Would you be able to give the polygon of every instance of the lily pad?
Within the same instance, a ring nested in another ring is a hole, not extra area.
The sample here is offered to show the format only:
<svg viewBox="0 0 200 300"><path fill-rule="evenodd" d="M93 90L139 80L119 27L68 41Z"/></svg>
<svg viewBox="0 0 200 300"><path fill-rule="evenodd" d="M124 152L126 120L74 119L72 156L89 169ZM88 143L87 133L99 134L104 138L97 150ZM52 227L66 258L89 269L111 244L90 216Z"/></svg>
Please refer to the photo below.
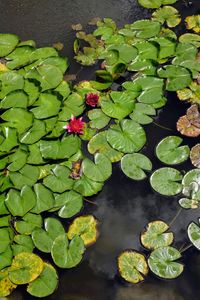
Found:
<svg viewBox="0 0 200 300"><path fill-rule="evenodd" d="M120 122L120 123L116 125L112 125L108 131L107 132L107 140L110 145L115 149L122 152L126 153L130 153L139 151L144 145L146 141L146 136L145 132L141 126L139 124L132 120L125 119Z"/></svg>
<svg viewBox="0 0 200 300"><path fill-rule="evenodd" d="M88 116L90 120L90 124L89 122L91 128L100 129L101 129L108 125L110 119L106 114L105 115L101 109L93 109L88 112Z"/></svg>
<svg viewBox="0 0 200 300"><path fill-rule="evenodd" d="M82 239L86 247L91 245L95 243L98 237L98 232L97 228L98 222L92 215L89 215L85 216L81 216L76 218L69 227L67 235L70 240L74 238L76 236L80 236Z"/></svg>
<svg viewBox="0 0 200 300"><path fill-rule="evenodd" d="M177 124L177 130L183 135L190 137L198 137L200 134L200 128L198 128L191 124L192 123L188 120L187 116L183 116L179 118Z"/></svg>
<svg viewBox="0 0 200 300"><path fill-rule="evenodd" d="M188 236L192 244L199 250L200 250L200 228L196 223L192 222L191 222L188 227Z"/></svg>
<svg viewBox="0 0 200 300"><path fill-rule="evenodd" d="M186 146L180 146L181 142L182 144L183 139L177 136L169 136L160 141L156 148L156 154L159 160L164 163L170 165L174 165L179 164L183 162L188 159L190 153L190 149L189 146L185 145Z"/></svg>
<svg viewBox="0 0 200 300"><path fill-rule="evenodd" d="M12 262L13 256L13 252L10 246L8 246L5 251L1 253L0 268L0 270L4 269L6 267L10 266Z"/></svg>
<svg viewBox="0 0 200 300"><path fill-rule="evenodd" d="M45 123L39 120L35 119L31 128L27 131L23 133L20 137L20 142L24 144L33 144L40 140L46 133Z"/></svg>
<svg viewBox="0 0 200 300"><path fill-rule="evenodd" d="M40 119L44 119L55 116L58 114L60 107L61 103L58 99L56 95L45 93L41 93L39 98L34 104L36 107L31 110L35 117L35 118Z"/></svg>
<svg viewBox="0 0 200 300"><path fill-rule="evenodd" d="M83 206L83 201L82 196L74 191L69 191L64 193L55 195L55 207L58 207L59 211L58 212L59 217L64 218L70 218L79 213Z"/></svg>
<svg viewBox="0 0 200 300"><path fill-rule="evenodd" d="M13 255L15 256L20 253L27 252L33 253L34 245L30 236L22 235L15 235L14 240L14 244L12 244Z"/></svg>
<svg viewBox="0 0 200 300"><path fill-rule="evenodd" d="M146 20L139 20L130 25L132 31L134 31L135 35L137 38L141 38L145 39L153 37L159 34L161 27L160 23L156 21Z"/></svg>
<svg viewBox="0 0 200 300"><path fill-rule="evenodd" d="M172 244L174 237L173 233L171 232L166 232L169 228L168 224L165 223L165 222L159 220L155 221L149 222L145 230L141 234L141 242L144 247L150 250L155 249L162 247L169 246Z"/></svg>
<svg viewBox="0 0 200 300"><path fill-rule="evenodd" d="M27 152L23 150L22 151L19 147L19 149L14 152L16 153L14 153L10 156L9 157L9 166L7 168L8 170L13 172L16 171L20 170L26 163L27 159Z"/></svg>
<svg viewBox="0 0 200 300"><path fill-rule="evenodd" d="M57 237L53 243L51 254L54 262L58 267L63 268L72 268L79 264L81 262L85 249L83 241L80 236L76 236L69 242L67 238L66 233L65 235L61 235Z"/></svg>
<svg viewBox="0 0 200 300"><path fill-rule="evenodd" d="M56 290L58 283L58 277L57 273L55 269L51 264L45 263L44 264L44 268L42 272L37 279L36 279L30 283L29 284L27 288L27 292L32 295L32 296L41 298L42 297L46 297L50 295Z"/></svg>
<svg viewBox="0 0 200 300"><path fill-rule="evenodd" d="M135 153L133 154L128 154L123 157L121 161L121 166L122 170L126 176L134 180L143 180L145 177L146 179L146 173L143 171L151 171L152 169L152 164L150 160L144 155L139 153Z"/></svg>
<svg viewBox="0 0 200 300"><path fill-rule="evenodd" d="M35 166L33 166L26 164L24 167L17 172L10 172L9 174L10 178L14 185L17 189L22 189L23 186L26 185L32 186L33 185L36 183L39 177L39 168Z"/></svg>
<svg viewBox="0 0 200 300"><path fill-rule="evenodd" d="M2 99L1 104L0 103L2 109L15 108L26 108L28 104L28 96L22 91L14 91L6 95L4 99Z"/></svg>
<svg viewBox="0 0 200 300"><path fill-rule="evenodd" d="M200 15L194 15L186 17L186 19L185 20L187 29L192 30L196 33L200 33Z"/></svg>
<svg viewBox="0 0 200 300"><path fill-rule="evenodd" d="M35 254L31 253L27 253L25 252L19 254L15 256L12 263L11 268L9 271L9 279L15 284L26 284L31 282L37 278L42 272L44 267L44 264L41 258Z"/></svg>
<svg viewBox="0 0 200 300"><path fill-rule="evenodd" d="M0 253L1 253L5 252L8 247L10 244L11 243L9 231L7 228L0 228L0 236L1 240L0 249Z"/></svg>
<svg viewBox="0 0 200 300"><path fill-rule="evenodd" d="M60 235L66 234L64 228L61 223L61 222L54 218L48 218L44 220L44 225L45 229L39 228L34 229L32 233L32 238L35 246L41 251L46 253L50 253L51 251L54 240Z"/></svg>
<svg viewBox="0 0 200 300"><path fill-rule="evenodd" d="M109 158L111 162L116 162L121 160L121 158L123 155L122 153L112 148L108 143L106 137L106 131L96 134L89 142L88 145L88 151L92 154L98 153L102 153L103 154Z"/></svg>
<svg viewBox="0 0 200 300"><path fill-rule="evenodd" d="M1 133L2 133L2 140L0 144L0 151L4 152L8 152L13 148L18 145L17 133L16 129L8 127L4 127Z"/></svg>
<svg viewBox="0 0 200 300"><path fill-rule="evenodd" d="M79 193L83 196L85 197L92 196L96 194L100 191L102 190L104 182L97 182L93 180L90 179L84 175L83 174L79 180L75 180L73 188L73 190Z"/></svg>
<svg viewBox="0 0 200 300"><path fill-rule="evenodd" d="M200 103L200 85L195 82L192 82L189 87L184 89L180 90L177 91L177 95L180 100L187 101L194 103Z"/></svg>
<svg viewBox="0 0 200 300"><path fill-rule="evenodd" d="M181 19L178 11L176 8L169 6L165 6L157 10L152 14L153 20L157 20L158 21L162 24L167 23L168 27L174 27L178 25L181 21Z"/></svg>
<svg viewBox="0 0 200 300"><path fill-rule="evenodd" d="M195 145L191 150L190 153L190 158L192 163L195 167L200 168L200 144Z"/></svg>
<svg viewBox="0 0 200 300"><path fill-rule="evenodd" d="M13 34L7 34L1 33L0 36L0 57L3 57L7 55L14 50L18 43L19 43L19 39L17 35Z"/></svg>
<svg viewBox="0 0 200 300"><path fill-rule="evenodd" d="M145 125L150 123L154 121L153 120L151 116L155 116L156 114L156 110L150 105L142 103L136 103L132 113L130 114L130 118L142 125Z"/></svg>
<svg viewBox="0 0 200 300"><path fill-rule="evenodd" d="M188 43L193 45L197 47L200 47L200 36L197 34L190 33L186 33L184 34L179 37L179 41L182 43Z"/></svg>
<svg viewBox="0 0 200 300"><path fill-rule="evenodd" d="M146 275L148 274L148 267L145 256L142 254L132 250L128 251L126 251L121 254L118 258L118 267L120 275L127 281L134 284L138 283L144 280Z"/></svg>
<svg viewBox="0 0 200 300"><path fill-rule="evenodd" d="M41 215L31 214L33 213L28 213L21 219L23 220L17 220L14 224L14 226L17 232L23 235L30 235L35 228L41 228L42 226L42 219Z"/></svg>
<svg viewBox="0 0 200 300"><path fill-rule="evenodd" d="M198 169L193 169L188 172L187 172L182 181L183 189L183 194L188 197L189 197L193 200L200 201L200 170Z"/></svg>
<svg viewBox="0 0 200 300"><path fill-rule="evenodd" d="M42 184L40 183L38 183L34 185L34 189L36 196L36 205L32 208L31 212L34 213L38 214L45 211L50 209L54 207L54 198L52 192Z"/></svg>
<svg viewBox="0 0 200 300"><path fill-rule="evenodd" d="M160 247L162 248L155 249L150 255L148 262L149 267L154 274L162 278L169 279L173 279L178 277L183 272L184 266L180 263L176 262L177 259L181 258L181 253L176 249L172 247Z"/></svg>
<svg viewBox="0 0 200 300"><path fill-rule="evenodd" d="M24 80L23 76L18 73L14 71L10 71L8 72L1 72L0 75L1 88L0 93L0 98L2 99L8 94L13 91L18 90L19 90L23 89L24 85Z"/></svg>
<svg viewBox="0 0 200 300"><path fill-rule="evenodd" d="M78 116L82 114L85 108L84 101L83 97L82 97L77 93L72 93L72 94L68 96L69 97L65 99L64 104L61 111L60 111L58 119L60 120L58 121L65 121L70 120L71 116Z"/></svg>
<svg viewBox="0 0 200 300"><path fill-rule="evenodd" d="M173 168L169 168L165 167L166 168L161 168L157 170L151 175L150 182L153 189L157 192L162 195L169 196L174 196L178 194L182 191L182 184L179 182L181 181L183 176L182 175L179 171Z"/></svg>
<svg viewBox="0 0 200 300"><path fill-rule="evenodd" d="M13 290L18 286L16 285L10 281L9 277L8 276L9 268L5 269L0 271L0 297L5 297L10 295Z"/></svg>

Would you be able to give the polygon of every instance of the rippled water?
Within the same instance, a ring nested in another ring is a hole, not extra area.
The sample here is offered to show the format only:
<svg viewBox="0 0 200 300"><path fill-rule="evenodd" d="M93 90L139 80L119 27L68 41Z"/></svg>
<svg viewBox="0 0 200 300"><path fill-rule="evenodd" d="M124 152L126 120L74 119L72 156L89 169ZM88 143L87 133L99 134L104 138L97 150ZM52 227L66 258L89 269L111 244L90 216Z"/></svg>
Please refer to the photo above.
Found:
<svg viewBox="0 0 200 300"><path fill-rule="evenodd" d="M152 192L148 180L138 183L130 180L122 174L118 164L114 166L113 176L105 185L103 191L94 199L97 205L86 204L85 213L92 213L100 220L100 237L95 245L89 248L82 264L74 269L60 271L60 282L58 290L47 299L51 300L156 300L199 300L200 264L200 253L192 248L184 255L182 260L185 265L185 271L178 279L171 281L160 280L150 275L145 283L133 286L124 283L118 276L116 265L116 258L121 251L131 248L142 250L139 240L139 233L150 220L161 219L170 223L179 209L176 198L168 198L160 196ZM116 20L119 25L132 22L147 16L146 10L138 7L135 0L81 0L0 0L0 32L8 32L17 33L23 39L35 39L38 46L51 45L56 42L63 42L65 46L63 54L73 57L73 43L74 35L70 24L81 23L85 26L91 18L98 17L110 17ZM151 158L155 169L161 166L154 155L154 148L160 139L170 134L176 134L175 123L178 117L183 114L186 107L178 102L172 94L166 107L159 113L156 122L173 130L171 131L165 130L153 124L146 127L148 140L143 152ZM175 234L175 246L179 247L188 242L186 232L188 224L191 220L196 220L200 216L198 211L192 212L183 211L171 227ZM188 7L184 5L187 1L180 0L179 5L184 15L195 13L200 9L200 0L194 0L193 5ZM22 290L18 290L8 299L15 300L23 300L34 299ZM80 78L91 78L93 68L86 68L80 74ZM79 66L73 61L69 72L73 73L79 71ZM181 170L186 170L192 167L188 164L179 166ZM191 143L190 139L185 139L185 142Z"/></svg>

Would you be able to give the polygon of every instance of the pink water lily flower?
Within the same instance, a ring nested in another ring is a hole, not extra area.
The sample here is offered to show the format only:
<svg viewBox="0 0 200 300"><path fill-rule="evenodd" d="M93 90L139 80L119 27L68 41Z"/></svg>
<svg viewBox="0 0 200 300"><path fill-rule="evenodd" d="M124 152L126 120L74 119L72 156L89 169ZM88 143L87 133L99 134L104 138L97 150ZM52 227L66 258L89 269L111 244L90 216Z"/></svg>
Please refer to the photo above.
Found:
<svg viewBox="0 0 200 300"><path fill-rule="evenodd" d="M96 107L98 104L99 99L99 95L95 93L88 93L86 96L86 104L92 107Z"/></svg>
<svg viewBox="0 0 200 300"><path fill-rule="evenodd" d="M85 122L82 121L82 117L76 119L76 117L72 116L68 125L64 125L66 126L62 127L68 131L68 133L83 134L83 130L85 125Z"/></svg>

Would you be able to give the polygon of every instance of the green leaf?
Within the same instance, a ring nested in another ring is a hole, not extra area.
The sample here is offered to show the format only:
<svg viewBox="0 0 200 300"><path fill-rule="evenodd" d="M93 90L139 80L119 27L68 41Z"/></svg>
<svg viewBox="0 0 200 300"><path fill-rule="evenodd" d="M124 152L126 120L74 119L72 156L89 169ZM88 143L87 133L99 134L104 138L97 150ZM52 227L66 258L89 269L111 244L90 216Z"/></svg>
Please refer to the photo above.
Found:
<svg viewBox="0 0 200 300"><path fill-rule="evenodd" d="M39 146L39 143L37 143L35 144L29 145L28 147L29 151L29 155L27 161L28 164L39 165L44 163L44 161L41 154Z"/></svg>
<svg viewBox="0 0 200 300"><path fill-rule="evenodd" d="M40 144L40 150L43 158L48 159L55 159L53 160L68 158L74 154L79 150L80 146L80 141L79 137L71 135L64 137L60 142L59 140L53 141L41 141Z"/></svg>
<svg viewBox="0 0 200 300"><path fill-rule="evenodd" d="M0 246L0 253L1 253L5 252L8 247L10 244L11 243L10 238L9 230L6 228L0 228L0 237L1 241Z"/></svg>
<svg viewBox="0 0 200 300"><path fill-rule="evenodd" d="M148 267L145 256L144 255L132 250L127 250L122 253L118 258L118 266L119 272L122 278L131 283L135 284L144 280L146 275L148 274Z"/></svg>
<svg viewBox="0 0 200 300"><path fill-rule="evenodd" d="M6 196L2 193L0 196L0 215L5 215L9 214L9 210L8 212L6 205L5 207L5 200Z"/></svg>
<svg viewBox="0 0 200 300"><path fill-rule="evenodd" d="M95 181L102 182L106 180L111 176L112 172L112 165L109 159L104 155L100 153L96 153L94 159L95 159L95 163L93 163L90 159L86 158L83 160L82 165L82 169L84 174L90 179Z"/></svg>
<svg viewBox="0 0 200 300"><path fill-rule="evenodd" d="M187 16L185 20L187 29L192 30L197 33L200 33L200 16L199 14L197 15Z"/></svg>
<svg viewBox="0 0 200 300"><path fill-rule="evenodd" d="M103 182L97 182L90 179L84 175L83 174L79 180L75 180L74 184L73 189L74 190L79 193L83 196L85 197L94 195L98 193L103 187Z"/></svg>
<svg viewBox="0 0 200 300"><path fill-rule="evenodd" d="M38 214L44 211L48 211L49 209L53 208L54 204L54 199L53 195L50 190L46 188L43 184L39 183L38 183L34 185L34 189L36 196L36 205L32 208L31 212Z"/></svg>
<svg viewBox="0 0 200 300"><path fill-rule="evenodd" d="M56 95L45 93L41 93L38 100L34 103L35 108L31 109L31 111L37 119L44 119L55 116L57 115L60 109L61 102L58 99Z"/></svg>
<svg viewBox="0 0 200 300"><path fill-rule="evenodd" d="M59 118L58 116L59 121L66 121L71 119L71 116L78 116L82 114L84 110L85 106L84 105L84 99L77 93L72 93L64 102L64 106L63 106L61 111L59 114Z"/></svg>
<svg viewBox="0 0 200 300"><path fill-rule="evenodd" d="M73 179L70 178L70 170L64 166L56 165L54 169L52 169L52 175L50 175L45 178L44 177L43 183L44 185L54 192L61 193L66 192L64 191L69 190L72 188L73 184Z"/></svg>
<svg viewBox="0 0 200 300"><path fill-rule="evenodd" d="M79 213L83 206L83 199L81 195L72 190L61 194L54 194L55 198L55 208L56 206L59 210L58 213L59 217L64 218L70 218Z"/></svg>
<svg viewBox="0 0 200 300"><path fill-rule="evenodd" d="M19 39L17 35L13 34L9 34L1 33L0 36L0 57L3 57L7 55L14 50L17 45L19 41Z"/></svg>
<svg viewBox="0 0 200 300"><path fill-rule="evenodd" d="M139 56L138 54L138 58L140 58L140 60L145 59L149 59L154 60L156 61L158 57L158 48L151 42L146 41L142 41L135 44L135 46L138 50Z"/></svg>
<svg viewBox="0 0 200 300"><path fill-rule="evenodd" d="M188 236L192 244L199 250L200 250L200 228L196 223L192 222L191 222L188 227L187 234L188 232Z"/></svg>
<svg viewBox="0 0 200 300"><path fill-rule="evenodd" d="M93 109L88 111L88 117L90 120L90 122L89 123L91 128L100 129L101 129L108 125L110 119L106 114L105 115L101 109Z"/></svg>
<svg viewBox="0 0 200 300"><path fill-rule="evenodd" d="M152 272L156 275L162 278L169 279L173 279L178 277L183 271L184 267L182 264L176 262L174 261L178 259L181 257L181 253L176 249L172 247L162 247L155 250L151 253L149 258L148 260L148 264Z"/></svg>
<svg viewBox="0 0 200 300"><path fill-rule="evenodd" d="M159 77L165 78L167 79L166 88L169 91L178 91L176 90L182 89L188 86L192 81L192 79L189 71L186 69L182 67L178 66L169 65L162 68L161 67L158 71L158 72Z"/></svg>
<svg viewBox="0 0 200 300"><path fill-rule="evenodd" d="M32 125L33 117L32 113L25 110L26 109L18 108L11 108L5 112L1 115L2 120L7 121L7 122L2 125L5 126L16 128L19 134L22 133Z"/></svg>
<svg viewBox="0 0 200 300"><path fill-rule="evenodd" d="M151 185L154 190L162 195L169 196L173 196L179 194L182 190L182 186L180 182L181 181L183 176L182 175L179 171L173 168L169 168L165 167L166 168L161 168L155 171L151 176L150 181Z"/></svg>
<svg viewBox="0 0 200 300"><path fill-rule="evenodd" d="M182 191L185 196L188 197L193 200L200 201L200 169L194 169L187 172L182 181L183 189L183 191Z"/></svg>
<svg viewBox="0 0 200 300"><path fill-rule="evenodd" d="M81 237L83 241L85 246L89 246L95 243L98 237L98 232L97 228L98 222L92 215L89 215L85 216L81 216L76 218L69 227L67 235L70 240L77 236L77 235Z"/></svg>
<svg viewBox="0 0 200 300"><path fill-rule="evenodd" d="M0 151L5 152L9 152L10 150L18 145L18 142L16 129L11 128L7 127L3 127L2 133L3 133L4 138L1 143L0 146Z"/></svg>
<svg viewBox="0 0 200 300"><path fill-rule="evenodd" d="M41 258L35 254L31 253L28 253L24 252L26 253L21 253L15 256L12 262L11 268L9 272L9 278L13 283L18 284L26 284L31 282L37 278L42 272L44 267L44 264Z"/></svg>
<svg viewBox="0 0 200 300"><path fill-rule="evenodd" d="M150 123L154 121L153 120L151 117L156 115L156 110L150 105L142 103L136 103L132 113L130 114L130 118L138 123L142 125L145 125Z"/></svg>
<svg viewBox="0 0 200 300"><path fill-rule="evenodd" d="M112 148L108 143L106 137L106 131L96 134L89 142L88 145L88 149L89 153L93 154L97 153L101 153L108 157L109 158L111 162L116 162L121 160L121 158L123 155L122 153Z"/></svg>
<svg viewBox="0 0 200 300"><path fill-rule="evenodd" d="M171 232L166 232L169 228L168 224L165 223L165 222L157 220L158 221L153 221L149 223L148 224L144 231L141 234L141 242L143 246L147 249L152 250L162 247L169 246L172 244L174 237L173 233Z"/></svg>
<svg viewBox="0 0 200 300"><path fill-rule="evenodd" d="M130 96L125 93L126 92L113 91L110 93L110 97L102 97L100 103L102 111L108 116L114 118L119 119L119 120L123 119L132 112L132 111L134 107L134 99Z"/></svg>
<svg viewBox="0 0 200 300"><path fill-rule="evenodd" d="M27 213L35 206L36 202L36 198L35 194L31 188L30 186L24 185L22 188L20 193L17 191L13 189L10 189L5 200L5 203L8 209L14 217L15 216L23 216Z"/></svg>
<svg viewBox="0 0 200 300"><path fill-rule="evenodd" d="M16 221L14 224L14 226L17 232L23 235L30 235L34 229L42 226L42 219L41 215L31 214L33 213L28 213L21 219L23 220Z"/></svg>
<svg viewBox="0 0 200 300"><path fill-rule="evenodd" d="M134 31L135 35L137 38L141 38L145 39L153 37L158 35L160 31L161 27L160 23L156 21L146 20L139 20L130 25L132 31Z"/></svg>
<svg viewBox="0 0 200 300"><path fill-rule="evenodd" d="M134 47L130 45L126 44L113 44L107 47L108 50L113 50L118 52L118 56L120 61L122 61L126 63L128 63L135 59L138 53L137 49Z"/></svg>
<svg viewBox="0 0 200 300"><path fill-rule="evenodd" d="M64 235L65 233L64 227L62 226L61 222L54 218L48 218L44 220L44 224L45 230L41 228L37 228L33 230L32 235L32 239L36 248L37 248L41 251L46 253L50 253L51 251L54 240L60 235Z"/></svg>
<svg viewBox="0 0 200 300"><path fill-rule="evenodd" d="M70 243L69 242L67 238L66 233L65 235L61 235L56 238L53 244L51 252L52 257L54 262L58 267L63 268L72 268L79 264L81 262L83 254L85 250L84 244L82 239L78 236L76 236L72 239Z"/></svg>
<svg viewBox="0 0 200 300"><path fill-rule="evenodd" d="M15 108L15 107L20 108L26 108L28 104L28 96L22 91L13 91L5 96L5 97L1 102L1 107L2 109Z"/></svg>
<svg viewBox="0 0 200 300"><path fill-rule="evenodd" d="M0 268L0 270L4 269L6 267L10 266L12 262L13 254L12 250L11 249L9 245L3 253L1 253Z"/></svg>
<svg viewBox="0 0 200 300"><path fill-rule="evenodd" d="M33 253L34 245L30 236L22 235L15 235L14 240L14 244L12 244L13 255L15 256L20 253L27 252Z"/></svg>
<svg viewBox="0 0 200 300"><path fill-rule="evenodd" d="M39 92L39 88L34 82L30 81L27 79L26 81L25 79L24 86L24 93L25 91L29 98L28 104L29 106L33 104L37 99L38 98L40 93Z"/></svg>
<svg viewBox="0 0 200 300"><path fill-rule="evenodd" d="M110 145L115 149L122 152L126 153L130 153L139 151L144 145L146 141L146 136L145 132L141 126L133 120L130 120L126 119L128 120L123 120L117 125L112 125L108 131L107 132L107 140Z"/></svg>
<svg viewBox="0 0 200 300"><path fill-rule="evenodd" d="M124 174L128 177L134 180L143 180L145 177L146 179L146 173L143 171L151 171L152 169L152 164L148 157L147 157L144 155L139 153L136 153L132 154L128 154L124 156L121 160L121 167Z"/></svg>
<svg viewBox="0 0 200 300"><path fill-rule="evenodd" d="M189 146L185 145L186 146L180 146L181 142L182 144L183 139L177 136L169 136L160 141L156 148L156 154L159 160L166 164L170 165L174 165L179 164L187 160L189 156L190 152L190 150Z"/></svg>
<svg viewBox="0 0 200 300"><path fill-rule="evenodd" d="M199 201L187 198L182 198L178 201L180 206L185 209L198 209L200 205Z"/></svg>
<svg viewBox="0 0 200 300"><path fill-rule="evenodd" d="M26 164L24 167L17 172L9 172L9 174L10 178L14 185L17 189L21 189L24 185L28 185L30 186L34 185L37 181L39 176L39 168L35 166L33 166Z"/></svg>
<svg viewBox="0 0 200 300"><path fill-rule="evenodd" d="M200 47L200 36L198 34L186 33L182 35L179 38L180 43L186 43L191 44L197 47Z"/></svg>
<svg viewBox="0 0 200 300"><path fill-rule="evenodd" d="M167 23L167 26L171 28L177 26L181 21L181 19L178 10L175 8L170 6L166 6L157 10L152 14L153 20L159 21L162 24Z"/></svg>
<svg viewBox="0 0 200 300"><path fill-rule="evenodd" d="M16 48L13 52L6 57L7 61L8 60L7 64L6 64L9 69L18 69L32 62L31 58L31 54L34 52L34 48L27 45L23 46L21 46Z"/></svg>
<svg viewBox="0 0 200 300"><path fill-rule="evenodd" d="M40 83L42 90L43 91L44 91L55 88L60 84L63 78L63 75L59 68L55 66L51 65L43 64L45 65L40 65L32 69L27 72L25 78L34 79L40 82Z"/></svg>
<svg viewBox="0 0 200 300"><path fill-rule="evenodd" d="M10 295L11 293L17 286L10 281L8 275L9 268L5 269L0 271L0 297L5 297Z"/></svg>
<svg viewBox="0 0 200 300"><path fill-rule="evenodd" d="M19 139L20 139L20 142L24 144L33 144L40 140L46 133L45 123L42 121L35 119L33 122L32 127L27 131L22 134Z"/></svg>
<svg viewBox="0 0 200 300"><path fill-rule="evenodd" d="M176 48L176 42L173 40L169 38L161 37L156 37L150 40L154 42L158 45L159 49L159 53L158 58L160 60L174 56L174 55Z"/></svg>
<svg viewBox="0 0 200 300"><path fill-rule="evenodd" d="M29 284L27 288L27 292L32 295L32 296L41 298L42 297L46 297L50 295L56 290L58 283L58 277L57 273L55 269L51 264L45 263L44 264L44 268L42 272L37 279L36 279L30 283Z"/></svg>
<svg viewBox="0 0 200 300"><path fill-rule="evenodd" d="M0 99L2 99L8 94L13 91L23 89L24 85L24 81L23 76L18 73L14 71L7 71L9 72L4 72L0 73L0 80L1 86L0 95Z"/></svg>

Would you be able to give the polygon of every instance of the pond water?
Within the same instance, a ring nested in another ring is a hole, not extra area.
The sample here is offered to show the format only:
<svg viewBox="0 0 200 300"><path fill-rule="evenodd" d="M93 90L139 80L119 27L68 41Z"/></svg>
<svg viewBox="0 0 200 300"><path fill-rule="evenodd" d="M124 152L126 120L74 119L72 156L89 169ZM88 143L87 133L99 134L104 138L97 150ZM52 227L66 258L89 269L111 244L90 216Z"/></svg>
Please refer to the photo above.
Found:
<svg viewBox="0 0 200 300"><path fill-rule="evenodd" d="M100 222L100 236L96 244L88 249L83 262L75 269L60 271L60 281L58 290L47 299L52 300L155 300L158 296L160 300L199 300L200 264L200 253L192 247L183 256L182 260L185 265L185 271L178 279L171 281L161 280L150 274L146 282L134 286L126 284L119 278L116 266L116 259L120 252L126 249L132 249L143 250L140 244L139 237L140 232L148 222L157 219L161 219L169 223L173 220L179 209L176 198L159 196L152 191L148 180L137 183L125 177L120 170L119 165L115 164L112 178L106 182L102 192L92 199L97 205L87 203L83 213L93 213ZM65 46L62 52L72 60L73 54L73 47L74 33L71 29L71 24L80 23L86 25L93 17L112 17L120 26L148 16L146 10L139 8L135 0L81 0L0 0L0 32L9 32L18 34L22 39L34 39L38 46L51 45L56 42L62 42ZM142 152L147 155L153 161L154 169L162 166L154 156L154 147L164 136L176 134L175 125L177 118L184 114L186 106L180 103L174 95L170 95L168 103L157 117L156 122L170 130L161 128L154 123L146 127L147 137L147 143ZM191 220L197 220L200 215L198 211L192 212L182 211L170 228L175 232L175 245L179 248L184 244L189 244L186 233L187 227ZM200 8L200 0L194 0L192 6L187 6L188 1L179 0L179 6L183 16L199 12ZM8 298L14 300L25 300L34 299L21 289ZM79 74L78 79L92 79L94 67L90 67L82 70ZM72 61L70 70L72 74L80 70L80 66ZM180 170L186 170L191 168L190 163L180 165ZM188 144L195 144L189 139L184 139Z"/></svg>

